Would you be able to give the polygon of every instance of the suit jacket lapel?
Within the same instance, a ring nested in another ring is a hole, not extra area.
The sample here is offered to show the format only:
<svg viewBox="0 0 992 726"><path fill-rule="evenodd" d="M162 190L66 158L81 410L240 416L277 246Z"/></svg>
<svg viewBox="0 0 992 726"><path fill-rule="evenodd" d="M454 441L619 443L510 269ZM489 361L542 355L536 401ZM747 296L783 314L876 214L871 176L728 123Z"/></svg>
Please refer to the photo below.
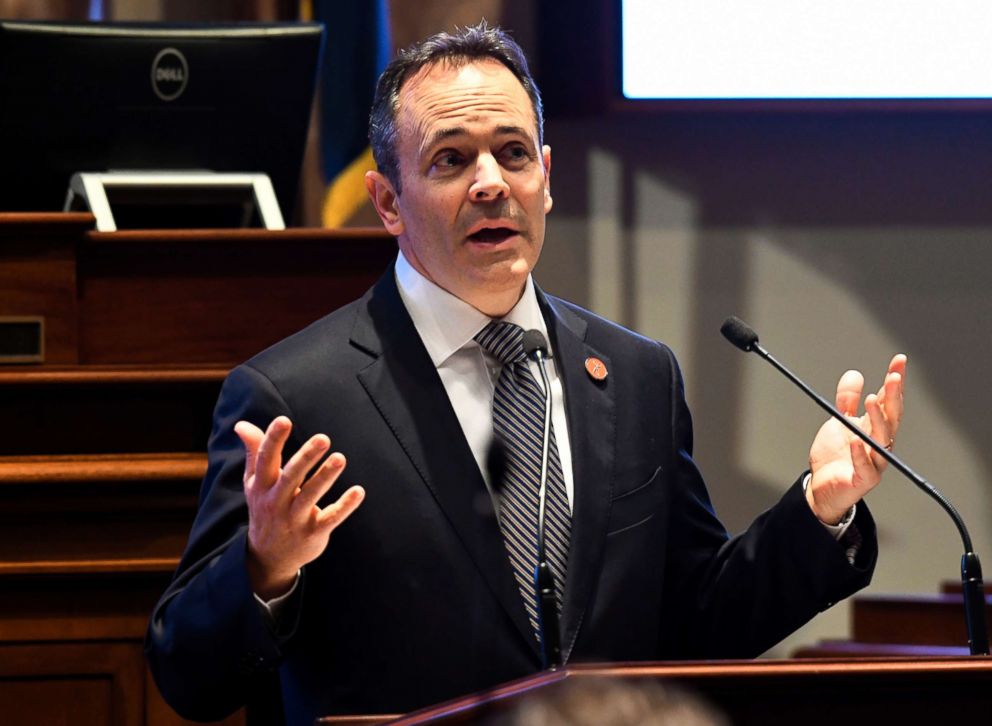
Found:
<svg viewBox="0 0 992 726"><path fill-rule="evenodd" d="M488 492L439 376L400 298L392 266L366 297L366 304L359 309L352 333L352 342L375 357L372 363L358 374L359 379L399 442L414 468L439 505L473 560L480 574L538 660L540 656L509 562Z"/></svg>
<svg viewBox="0 0 992 726"><path fill-rule="evenodd" d="M545 310L553 346L556 369L563 383L573 467L573 500L572 527L561 622L563 659L567 662L575 643L602 566L610 507L616 433L613 383L609 377L604 381L595 381L585 371L585 360L590 357L600 358L609 370L611 362L604 351L597 350L585 343L587 324L556 299L547 297L539 291L539 298Z"/></svg>

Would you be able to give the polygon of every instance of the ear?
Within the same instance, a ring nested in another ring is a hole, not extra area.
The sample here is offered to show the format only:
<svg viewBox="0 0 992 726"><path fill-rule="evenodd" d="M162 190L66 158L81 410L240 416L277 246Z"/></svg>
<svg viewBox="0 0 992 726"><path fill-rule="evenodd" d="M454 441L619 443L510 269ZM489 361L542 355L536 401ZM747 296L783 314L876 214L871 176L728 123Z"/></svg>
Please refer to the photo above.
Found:
<svg viewBox="0 0 992 726"><path fill-rule="evenodd" d="M551 192L550 174L551 166L551 151L550 146L544 144L542 151L544 164L545 186L545 195L544 210L546 214L551 211L553 203Z"/></svg>
<svg viewBox="0 0 992 726"><path fill-rule="evenodd" d="M405 229L397 203L398 197L391 183L384 175L377 171L368 171L365 175L365 184L372 203L376 210L386 230L394 236L399 236Z"/></svg>

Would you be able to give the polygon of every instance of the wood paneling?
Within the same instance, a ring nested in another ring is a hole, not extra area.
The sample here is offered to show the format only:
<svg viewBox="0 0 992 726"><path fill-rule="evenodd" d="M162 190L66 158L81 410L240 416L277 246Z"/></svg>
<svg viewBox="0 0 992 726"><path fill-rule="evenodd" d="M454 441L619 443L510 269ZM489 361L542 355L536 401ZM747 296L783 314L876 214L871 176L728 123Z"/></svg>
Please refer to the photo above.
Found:
<svg viewBox="0 0 992 726"><path fill-rule="evenodd" d="M38 214L0 213L0 316L42 316L45 321L45 351L47 363L70 364L78 362L78 340L76 284L76 249L84 234L94 223L90 214Z"/></svg>
<svg viewBox="0 0 992 726"><path fill-rule="evenodd" d="M4 703L4 724L96 724L110 726L141 726L144 722L144 663L140 646L135 644L113 644L46 643L25 645L0 645L0 702Z"/></svg>
<svg viewBox="0 0 992 726"><path fill-rule="evenodd" d="M45 316L47 364L233 365L359 296L383 273L396 253L395 241L381 229L294 229L278 232L263 230L184 230L93 233L93 216L85 214L0 213L0 315L36 315Z"/></svg>
<svg viewBox="0 0 992 726"><path fill-rule="evenodd" d="M395 254L395 243L381 231L288 230L279 234L262 230L205 231L90 233L80 258L80 361L90 364L237 363L364 293L384 271Z"/></svg>
<svg viewBox="0 0 992 726"><path fill-rule="evenodd" d="M212 410L228 368L361 294L383 273L395 253L395 243L381 231L242 230L94 233L89 214L0 214L0 315L44 315L46 322L46 364L0 366L0 699L2 724L97 724L167 726L186 724L163 702L148 675L141 649L148 616L179 562L196 510ZM243 710L223 723L244 724Z"/></svg>
<svg viewBox="0 0 992 726"><path fill-rule="evenodd" d="M45 366L0 368L0 412L4 414L3 434L0 438L0 456L23 455L47 456L73 454L204 451L209 433L211 412L227 368L109 367L54 368Z"/></svg>

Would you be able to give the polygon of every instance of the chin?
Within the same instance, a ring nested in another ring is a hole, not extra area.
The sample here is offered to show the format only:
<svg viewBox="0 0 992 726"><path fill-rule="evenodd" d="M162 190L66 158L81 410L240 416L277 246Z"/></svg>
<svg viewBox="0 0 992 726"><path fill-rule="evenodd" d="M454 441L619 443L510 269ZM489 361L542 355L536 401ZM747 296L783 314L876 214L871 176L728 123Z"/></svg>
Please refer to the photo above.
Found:
<svg viewBox="0 0 992 726"><path fill-rule="evenodd" d="M536 262L523 257L519 257L510 264L510 274L525 279L531 272Z"/></svg>
<svg viewBox="0 0 992 726"><path fill-rule="evenodd" d="M521 288L525 282L532 268L531 264L525 258L515 257L487 267L480 277L480 282L494 291L506 292Z"/></svg>

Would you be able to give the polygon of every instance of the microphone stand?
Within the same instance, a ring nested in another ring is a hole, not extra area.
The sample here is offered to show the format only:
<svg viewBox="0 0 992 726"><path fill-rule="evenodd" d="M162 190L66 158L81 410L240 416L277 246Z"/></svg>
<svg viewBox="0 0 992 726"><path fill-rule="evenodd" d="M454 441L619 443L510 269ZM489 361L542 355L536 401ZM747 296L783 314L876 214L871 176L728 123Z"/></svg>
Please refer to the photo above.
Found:
<svg viewBox="0 0 992 726"><path fill-rule="evenodd" d="M561 652L559 626L553 574L545 555L545 539L544 534L552 407L550 383L545 367L544 350L539 346L528 352L537 361L544 387L545 399L545 412L543 426L543 440L539 495L537 551L537 564L534 575L535 588L538 596L538 610L540 622L542 653L545 668L556 669L561 665Z"/></svg>
<svg viewBox="0 0 992 726"><path fill-rule="evenodd" d="M958 530L964 547L961 563L961 576L967 633L971 655L990 655L985 610L986 606L980 560L974 550L970 536L962 518L954 507L944 495L887 449L881 446L777 360L759 344L757 334L737 318L729 318L720 329L729 341L746 352L753 352L769 363L798 387L819 406L863 441L872 449L940 505L951 518Z"/></svg>

